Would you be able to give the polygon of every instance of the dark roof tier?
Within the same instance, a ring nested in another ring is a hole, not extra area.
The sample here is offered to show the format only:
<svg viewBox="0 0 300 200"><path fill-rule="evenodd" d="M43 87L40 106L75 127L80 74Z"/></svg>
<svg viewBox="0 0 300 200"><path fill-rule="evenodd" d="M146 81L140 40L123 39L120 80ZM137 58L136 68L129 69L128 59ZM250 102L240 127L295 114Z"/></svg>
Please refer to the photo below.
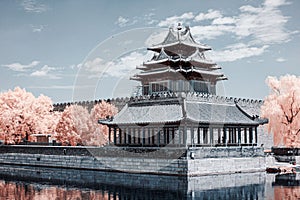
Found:
<svg viewBox="0 0 300 200"><path fill-rule="evenodd" d="M165 67L153 70L145 71L142 72L131 77L131 80L137 80L139 81L145 79L151 80L154 79L154 80L158 77L163 77L167 80L169 76L170 77L174 78L180 76L183 78L187 79L187 77L194 77L194 79L205 80L212 80L214 81L227 80L223 73L222 73L215 71L206 70L198 68L191 66L193 67L187 68L182 68L174 69L170 67Z"/></svg>
<svg viewBox="0 0 300 200"><path fill-rule="evenodd" d="M155 68L163 66L180 66L178 65L187 66L194 66L213 70L218 69L222 69L216 63L212 61L205 58L204 54L197 51L192 55L188 57L180 56L181 55L170 56L165 53L163 49L159 55L153 57L150 61L144 62L142 66L137 67L137 69L145 70L149 70Z"/></svg>

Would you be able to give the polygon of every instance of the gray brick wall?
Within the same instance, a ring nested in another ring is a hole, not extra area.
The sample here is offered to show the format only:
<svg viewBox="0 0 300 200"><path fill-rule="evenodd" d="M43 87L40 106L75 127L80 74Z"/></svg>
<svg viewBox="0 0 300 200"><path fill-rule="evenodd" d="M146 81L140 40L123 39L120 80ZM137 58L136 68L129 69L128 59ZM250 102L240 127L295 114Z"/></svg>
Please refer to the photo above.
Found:
<svg viewBox="0 0 300 200"><path fill-rule="evenodd" d="M0 163L5 164L9 164L29 166L48 167L90 170L115 171L134 173L159 174L174 175L192 175L215 174L243 172L256 171L265 171L265 157L261 156L262 148L236 148L232 147L228 148L223 147L221 148L196 148L188 149L186 154L180 158L176 157L167 157L178 151L175 149L165 149L157 154L157 157L150 154L118 154L118 156L111 156L117 153L121 153L119 148L94 148L95 152L88 155L84 154L76 155L76 154L85 152L84 148L69 148L64 156L58 149L52 148L54 155L49 155L49 148L45 147L39 147L37 152L42 152L41 148L45 148L45 154L29 153L32 152L32 147L28 148L26 152L20 153L18 147L15 153L6 153L2 152L0 155ZM195 152L194 159L190 158L190 152ZM182 154L182 149L179 150ZM209 158L207 155L211 155Z"/></svg>

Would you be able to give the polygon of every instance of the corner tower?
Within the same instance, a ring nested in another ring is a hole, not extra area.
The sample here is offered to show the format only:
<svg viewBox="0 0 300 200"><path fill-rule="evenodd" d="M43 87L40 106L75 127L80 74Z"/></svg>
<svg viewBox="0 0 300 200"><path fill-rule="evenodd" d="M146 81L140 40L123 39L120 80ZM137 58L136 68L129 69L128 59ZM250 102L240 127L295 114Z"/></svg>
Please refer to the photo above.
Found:
<svg viewBox="0 0 300 200"><path fill-rule="evenodd" d="M163 42L148 48L148 50L153 51L154 55L151 59L136 68L142 71L130 78L133 80L140 81L142 86L142 91L143 95L152 95L167 92L194 92L201 93L216 94L216 85L218 81L227 80L223 73L219 72L220 66L205 57L205 51L212 50L209 46L202 44L196 42L192 36L188 26L184 27L179 23L178 26L169 28L169 31Z"/></svg>

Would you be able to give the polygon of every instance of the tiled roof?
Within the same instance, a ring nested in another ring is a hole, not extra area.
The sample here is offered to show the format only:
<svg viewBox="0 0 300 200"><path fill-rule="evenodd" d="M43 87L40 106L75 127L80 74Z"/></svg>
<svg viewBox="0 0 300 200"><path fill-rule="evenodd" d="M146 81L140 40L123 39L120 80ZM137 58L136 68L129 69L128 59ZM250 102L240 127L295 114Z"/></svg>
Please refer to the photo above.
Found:
<svg viewBox="0 0 300 200"><path fill-rule="evenodd" d="M192 36L190 32L190 28L188 27L176 27L178 28L172 27L174 28L170 28L168 34L162 43L155 45L149 48L147 48L151 50L160 49L164 47L168 47L180 44L180 45L184 45L193 47L205 50L209 50L211 49L209 46L202 44L196 42Z"/></svg>
<svg viewBox="0 0 300 200"><path fill-rule="evenodd" d="M246 103L242 101L238 101L237 104L240 108L250 115L253 116L260 116L261 112L260 114L261 107L263 103L263 101L247 102Z"/></svg>
<svg viewBox="0 0 300 200"><path fill-rule="evenodd" d="M185 119L192 122L208 124L216 124L237 125L241 124L246 125L257 125L260 123L257 121L252 119L251 116L246 113L238 107L237 107L235 103L230 102L226 103L215 103L202 101L188 100L185 99L184 101L180 101L176 104L159 104L161 100L153 100L157 103L151 105L143 104L143 102L132 104L127 104L115 117L112 121L107 121L103 120L99 123L108 124L115 124L119 125L124 124L147 124L180 122L181 120ZM181 110L184 108L185 113Z"/></svg>
<svg viewBox="0 0 300 200"><path fill-rule="evenodd" d="M241 124L258 125L258 122L257 122L253 120L239 109L235 104L223 104L211 103L203 102L187 101L186 104L186 118L195 122L203 123L222 124Z"/></svg>
<svg viewBox="0 0 300 200"><path fill-rule="evenodd" d="M182 106L179 104L175 104L173 105L163 105L141 106L130 106L126 105L114 118L113 121L106 123L109 124L139 124L154 123L158 123L179 122L183 117L182 110Z"/></svg>

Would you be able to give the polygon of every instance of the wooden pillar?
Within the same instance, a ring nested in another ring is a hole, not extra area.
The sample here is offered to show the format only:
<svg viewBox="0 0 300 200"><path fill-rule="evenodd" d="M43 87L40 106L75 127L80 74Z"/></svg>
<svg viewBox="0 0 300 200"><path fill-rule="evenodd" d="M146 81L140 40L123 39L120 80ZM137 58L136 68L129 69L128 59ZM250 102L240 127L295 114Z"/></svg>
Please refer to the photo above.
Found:
<svg viewBox="0 0 300 200"><path fill-rule="evenodd" d="M150 128L149 127L145 130L148 130L145 132L147 133L146 136L147 134L146 139L147 137L146 141L147 139L147 144L150 145L151 143L151 139L150 134L151 136L150 132Z"/></svg>
<svg viewBox="0 0 300 200"><path fill-rule="evenodd" d="M197 140L198 140L197 143L200 144L201 144L200 138L201 136L200 131L200 127L198 127L197 130L197 137L198 135Z"/></svg>
<svg viewBox="0 0 300 200"><path fill-rule="evenodd" d="M235 137L234 128L231 128L231 143L235 143Z"/></svg>
<svg viewBox="0 0 300 200"><path fill-rule="evenodd" d="M172 131L172 144L175 144L175 128L173 126Z"/></svg>
<svg viewBox="0 0 300 200"><path fill-rule="evenodd" d="M241 129L239 125L238 130L238 143L240 146L241 142Z"/></svg>
<svg viewBox="0 0 300 200"><path fill-rule="evenodd" d="M182 141L182 136L183 132L182 134L182 129L180 126L178 129L178 144L181 145L182 144L181 139Z"/></svg>
<svg viewBox="0 0 300 200"><path fill-rule="evenodd" d="M232 142L232 133L231 128L228 128L228 143L231 144Z"/></svg>
<svg viewBox="0 0 300 200"><path fill-rule="evenodd" d="M127 126L125 130L126 130L126 137L125 138L127 146L129 143L129 138L130 134L129 129Z"/></svg>
<svg viewBox="0 0 300 200"><path fill-rule="evenodd" d="M258 142L258 131L256 126L255 128L255 144L259 143Z"/></svg>
<svg viewBox="0 0 300 200"><path fill-rule="evenodd" d="M194 127L191 127L191 145L194 146L195 145L194 138Z"/></svg>
<svg viewBox="0 0 300 200"><path fill-rule="evenodd" d="M141 133L142 129L141 128L137 128L137 136L139 146L141 143Z"/></svg>
<svg viewBox="0 0 300 200"><path fill-rule="evenodd" d="M123 144L122 141L123 135L122 137L123 132L121 128L119 128L119 144Z"/></svg>
<svg viewBox="0 0 300 200"><path fill-rule="evenodd" d="M125 129L124 142L126 144L128 144L128 128L126 127Z"/></svg>
<svg viewBox="0 0 300 200"><path fill-rule="evenodd" d="M187 146L187 129L186 125L184 125L183 134L183 143L186 148Z"/></svg>
<svg viewBox="0 0 300 200"><path fill-rule="evenodd" d="M227 134L226 131L227 133L227 128L225 127L223 127L223 142L227 147Z"/></svg>
<svg viewBox="0 0 300 200"><path fill-rule="evenodd" d="M111 135L112 127L109 127L109 131L107 132L109 132L108 139L108 144L110 144L111 140Z"/></svg>
<svg viewBox="0 0 300 200"><path fill-rule="evenodd" d="M210 143L211 147L213 144L214 137L213 136L213 128L211 127L209 127Z"/></svg>
<svg viewBox="0 0 300 200"><path fill-rule="evenodd" d="M113 134L113 143L116 144L117 142L117 136L116 138L117 133L117 129L118 128L114 127Z"/></svg>
<svg viewBox="0 0 300 200"><path fill-rule="evenodd" d="M204 127L203 130L203 144L207 144L208 142L208 137L207 139L208 135L208 128Z"/></svg>
<svg viewBox="0 0 300 200"><path fill-rule="evenodd" d="M154 145L155 145L155 132L153 127L149 129L151 133L152 137L151 135L152 140L151 144Z"/></svg>
<svg viewBox="0 0 300 200"><path fill-rule="evenodd" d="M160 131L162 131L158 129L157 132L157 143L159 147L160 145Z"/></svg>
<svg viewBox="0 0 300 200"><path fill-rule="evenodd" d="M145 128L141 128L140 131L141 129L140 137L141 135L141 143L143 147L145 144Z"/></svg>
<svg viewBox="0 0 300 200"><path fill-rule="evenodd" d="M135 128L131 128L131 143L134 144L135 144L135 139L136 141L135 134Z"/></svg>
<svg viewBox="0 0 300 200"><path fill-rule="evenodd" d="M164 127L163 130L163 144L166 145L167 143L167 128Z"/></svg>
<svg viewBox="0 0 300 200"><path fill-rule="evenodd" d="M253 144L253 128L251 128L253 127L249 128L249 143L252 144Z"/></svg>
<svg viewBox="0 0 300 200"><path fill-rule="evenodd" d="M170 138L172 138L170 136L171 132L169 126L167 129L167 144L171 143L170 142Z"/></svg>
<svg viewBox="0 0 300 200"><path fill-rule="evenodd" d="M219 145L221 142L221 128L218 128L218 140L217 141Z"/></svg>
<svg viewBox="0 0 300 200"><path fill-rule="evenodd" d="M248 141L247 140L247 128L245 126L244 131L244 142L246 145Z"/></svg>
<svg viewBox="0 0 300 200"><path fill-rule="evenodd" d="M236 127L232 128L233 140L233 142L231 142L236 144L237 143L237 139L236 128L234 128Z"/></svg>
<svg viewBox="0 0 300 200"><path fill-rule="evenodd" d="M232 144L235 143L235 137L234 128L231 128L231 142Z"/></svg>

